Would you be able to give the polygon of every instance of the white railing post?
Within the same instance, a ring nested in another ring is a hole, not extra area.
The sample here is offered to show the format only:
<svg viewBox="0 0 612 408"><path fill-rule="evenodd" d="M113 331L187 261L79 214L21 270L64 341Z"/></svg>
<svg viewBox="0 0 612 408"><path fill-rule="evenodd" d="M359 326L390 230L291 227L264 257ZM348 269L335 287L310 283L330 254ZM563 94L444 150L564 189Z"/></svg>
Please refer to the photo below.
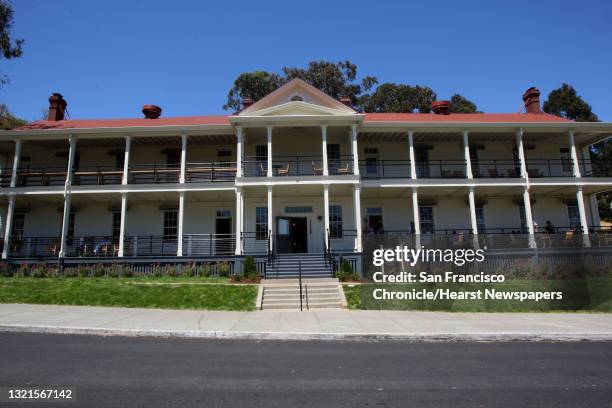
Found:
<svg viewBox="0 0 612 408"><path fill-rule="evenodd" d="M471 163L471 159L469 143L469 135L468 131L463 131L464 156L466 165L466 175L468 179L472 179L473 177L473 173Z"/></svg>
<svg viewBox="0 0 612 408"><path fill-rule="evenodd" d="M184 216L184 194L185 194L182 190L179 194L178 222L177 235L177 256L179 257L183 256L183 238Z"/></svg>
<svg viewBox="0 0 612 408"><path fill-rule="evenodd" d="M127 193L121 193L121 206L120 225L119 246L118 253L118 257L124 257L125 235L126 214L127 210Z"/></svg>
<svg viewBox="0 0 612 408"><path fill-rule="evenodd" d="M12 171L10 187L13 188L16 186L17 182L17 178L20 162L22 146L22 140L18 138L15 142L15 147L13 163L13 167Z"/></svg>
<svg viewBox="0 0 612 408"><path fill-rule="evenodd" d="M182 133L181 138L181 155L180 170L180 174L179 183L183 184L185 183L186 175L186 166L187 144L187 135Z"/></svg>
<svg viewBox="0 0 612 408"><path fill-rule="evenodd" d="M359 167L359 163L358 144L357 139L358 133L358 129L357 125L351 125L351 129L350 133L351 135L351 152L353 159L353 175L360 175Z"/></svg>
<svg viewBox="0 0 612 408"><path fill-rule="evenodd" d="M411 179L416 179L417 177L415 158L414 146L413 131L408 131L409 152L410 168Z"/></svg>
<svg viewBox="0 0 612 408"><path fill-rule="evenodd" d="M568 133L569 139L569 143L570 155L572 162L573 176L577 178L581 178L581 174L579 166L578 157L576 149L574 136L574 132L575 131L571 130Z"/></svg>
<svg viewBox="0 0 612 408"><path fill-rule="evenodd" d="M517 150L518 152L520 167L520 177L528 180L528 174L527 170L524 150L523 141L523 130L519 129L516 133Z"/></svg>
<svg viewBox="0 0 612 408"><path fill-rule="evenodd" d="M416 188L412 188L412 198L413 214L414 230L416 235L420 235L421 234L420 227L420 217L419 210L418 197L418 193Z"/></svg>
<svg viewBox="0 0 612 408"><path fill-rule="evenodd" d="M236 197L236 214L235 239L236 243L235 248L235 255L242 255L241 245L242 245L241 241L242 229L241 231L242 225L242 191L240 187L237 187L235 191Z"/></svg>
<svg viewBox="0 0 612 408"><path fill-rule="evenodd" d="M529 192L529 188L526 186L523 191L523 199L525 214L525 218L527 225L529 237L529 243L530 247L535 248L536 245L535 240L535 231L533 221L532 210L530 196Z"/></svg>
<svg viewBox="0 0 612 408"><path fill-rule="evenodd" d="M322 135L322 147L323 169L323 175L325 176L329 175L328 165L327 146L327 125L321 125Z"/></svg>
<svg viewBox="0 0 612 408"><path fill-rule="evenodd" d="M61 236L59 258L64 258L66 250L66 240L69 224L69 218L71 210L71 188L74 160L76 149L76 139L73 135L69 135L69 145L70 143L68 158L68 167L64 190L64 208L63 212Z"/></svg>
<svg viewBox="0 0 612 408"><path fill-rule="evenodd" d="M270 231L270 234L274 233L273 232L274 223L273 214L273 187L268 185L267 190L267 213L268 223L267 230ZM270 240L270 249L272 249L273 245L273 240Z"/></svg>
<svg viewBox="0 0 612 408"><path fill-rule="evenodd" d="M11 236L12 230L12 223L14 214L15 202L16 199L14 195L9 195L9 201L5 223L4 246L2 252L2 259L7 259L10 247Z"/></svg>
<svg viewBox="0 0 612 408"><path fill-rule="evenodd" d="M237 162L236 177L238 178L242 177L242 167L243 145L243 128L239 126L236 129L237 146L236 151L236 158Z"/></svg>
<svg viewBox="0 0 612 408"><path fill-rule="evenodd" d="M360 186L356 185L353 187L354 191L354 220L356 232L355 243L354 248L357 253L362 253L362 233L361 214L360 191Z"/></svg>
<svg viewBox="0 0 612 408"><path fill-rule="evenodd" d="M126 136L125 139L125 148L124 157L123 170L122 185L126 185L128 184L129 176L129 164L130 160L131 140L131 136Z"/></svg>
<svg viewBox="0 0 612 408"><path fill-rule="evenodd" d="M470 216L472 231L474 235L477 235L478 233L477 218L476 213L475 196L475 192L473 187L470 187L469 190L468 196Z"/></svg>
<svg viewBox="0 0 612 408"><path fill-rule="evenodd" d="M267 168L266 175L267 177L271 177L273 176L272 159L273 161L272 150L272 138L273 126L267 126Z"/></svg>
<svg viewBox="0 0 612 408"><path fill-rule="evenodd" d="M329 231L330 227L329 212L329 185L325 184L323 192L324 197L324 233L326 248L330 249Z"/></svg>

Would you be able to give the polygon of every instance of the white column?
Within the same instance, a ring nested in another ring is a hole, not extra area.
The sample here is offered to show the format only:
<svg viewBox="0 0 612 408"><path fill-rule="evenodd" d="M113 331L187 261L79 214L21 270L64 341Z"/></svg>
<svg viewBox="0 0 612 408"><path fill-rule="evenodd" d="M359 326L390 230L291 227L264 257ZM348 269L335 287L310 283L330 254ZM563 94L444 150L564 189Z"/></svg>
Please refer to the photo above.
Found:
<svg viewBox="0 0 612 408"><path fill-rule="evenodd" d="M180 174L179 183L183 184L185 183L186 169L186 165L187 143L187 135L182 133L181 138L181 155L180 170Z"/></svg>
<svg viewBox="0 0 612 408"><path fill-rule="evenodd" d="M327 125L321 125L322 135L322 146L323 168L323 175L326 176L329 174L328 169L327 145Z"/></svg>
<svg viewBox="0 0 612 408"><path fill-rule="evenodd" d="M330 226L329 217L329 185L324 185L324 235L327 248L329 248L329 230Z"/></svg>
<svg viewBox="0 0 612 408"><path fill-rule="evenodd" d="M125 150L124 154L123 175L122 182L123 186L128 184L129 176L129 163L130 159L131 141L131 136L126 136L125 139Z"/></svg>
<svg viewBox="0 0 612 408"><path fill-rule="evenodd" d="M516 133L516 137L518 154L519 158L520 166L520 177L527 179L528 177L525 158L523 143L523 130L519 129Z"/></svg>
<svg viewBox="0 0 612 408"><path fill-rule="evenodd" d="M66 188L70 188L73 178L73 173L74 159L76 152L76 139L73 135L69 135L69 149L67 169L67 174L65 184Z"/></svg>
<svg viewBox="0 0 612 408"><path fill-rule="evenodd" d="M478 230L476 213L475 196L474 188L470 187L468 195L469 202L469 206L471 225L473 234L476 235L478 234Z"/></svg>
<svg viewBox="0 0 612 408"><path fill-rule="evenodd" d="M127 193L122 193L121 198L121 206L120 227L119 244L118 257L124 257L125 235L126 214L127 210Z"/></svg>
<svg viewBox="0 0 612 408"><path fill-rule="evenodd" d="M413 131L409 131L408 133L409 151L410 168L411 178L416 180L417 176L415 159L414 144L413 135Z"/></svg>
<svg viewBox="0 0 612 408"><path fill-rule="evenodd" d="M584 173L588 175L594 175L593 173L591 161L591 146L585 146L582 150L582 157L583 163L581 172L581 176L583 172Z"/></svg>
<svg viewBox="0 0 612 408"><path fill-rule="evenodd" d="M525 213L525 217L527 225L529 237L529 243L530 247L534 248L536 246L532 213L531 203L528 186L524 188L523 195L524 207Z"/></svg>
<svg viewBox="0 0 612 408"><path fill-rule="evenodd" d="M65 255L66 237L68 232L68 228L71 200L70 193L65 193L64 198L64 206L63 213L61 234L60 241L60 246L59 257L64 259Z"/></svg>
<svg viewBox="0 0 612 408"><path fill-rule="evenodd" d="M237 165L236 177L242 177L242 167L243 145L243 128L241 127L237 127L236 129L237 145L236 153Z"/></svg>
<svg viewBox="0 0 612 408"><path fill-rule="evenodd" d="M465 157L466 167L466 175L468 179L472 179L473 177L469 144L469 138L468 140L469 135L468 131L463 131L464 156Z"/></svg>
<svg viewBox="0 0 612 408"><path fill-rule="evenodd" d="M178 222L177 245L177 256L183 256L183 237L184 215L184 195L185 193L181 191L179 194Z"/></svg>
<svg viewBox="0 0 612 408"><path fill-rule="evenodd" d="M416 235L420 235L421 231L420 230L420 220L419 211L418 196L417 189L413 187L412 194L413 218L414 226Z"/></svg>
<svg viewBox="0 0 612 408"><path fill-rule="evenodd" d="M581 226L583 234L588 235L588 225L587 221L585 208L584 203L583 190L581 186L580 186L578 187L577 188L577 200L579 212Z"/></svg>
<svg viewBox="0 0 612 408"><path fill-rule="evenodd" d="M271 177L273 176L272 169L272 138L273 126L267 126L267 177Z"/></svg>
<svg viewBox="0 0 612 408"><path fill-rule="evenodd" d="M356 252L361 253L362 251L362 233L361 214L360 191L360 186L353 186L354 198L354 223L356 231L355 245L354 247Z"/></svg>
<svg viewBox="0 0 612 408"><path fill-rule="evenodd" d="M273 206L273 187L268 185L267 190L267 210L268 228L268 232L270 235L273 234L274 227ZM270 249L272 249L273 244L273 240L270 240Z"/></svg>
<svg viewBox="0 0 612 408"><path fill-rule="evenodd" d="M572 159L573 176L577 178L580 178L581 176L577 153L575 143L574 136L574 132L575 131L571 130L568 132L569 140L569 146L571 161Z"/></svg>
<svg viewBox="0 0 612 408"><path fill-rule="evenodd" d="M353 159L353 175L359 175L359 167L358 146L357 138L358 134L358 130L357 125L351 125L351 152Z"/></svg>
<svg viewBox="0 0 612 408"><path fill-rule="evenodd" d="M15 204L15 195L11 195L9 198L9 203L5 222L4 245L2 253L2 259L7 259L10 246L10 242L12 230L12 224L14 212Z"/></svg>
<svg viewBox="0 0 612 408"><path fill-rule="evenodd" d="M235 234L235 238L236 242L235 249L235 255L242 255L241 246L241 235L242 219L241 221L242 215L242 191L240 187L237 187L235 191L236 191L236 212L235 219L236 217Z"/></svg>
<svg viewBox="0 0 612 408"><path fill-rule="evenodd" d="M18 168L19 170L20 161L22 146L22 140L18 138L15 142L15 147L13 163L13 167L12 171L10 187L16 187Z"/></svg>

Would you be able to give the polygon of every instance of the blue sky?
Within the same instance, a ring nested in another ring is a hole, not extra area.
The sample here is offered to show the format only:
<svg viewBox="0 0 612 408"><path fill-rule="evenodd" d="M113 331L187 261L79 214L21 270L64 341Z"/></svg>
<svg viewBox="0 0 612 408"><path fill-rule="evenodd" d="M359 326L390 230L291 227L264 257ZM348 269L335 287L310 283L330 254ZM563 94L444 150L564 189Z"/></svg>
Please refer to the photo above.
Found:
<svg viewBox="0 0 612 408"><path fill-rule="evenodd" d="M15 115L31 120L40 118L50 92L59 91L66 97L71 118L140 117L141 105L151 103L162 106L164 116L218 114L235 77L242 72L260 69L278 72L284 66L304 66L310 60L350 60L357 64L359 76L376 75L380 81L432 86L441 100L459 92L472 100L485 112L517 112L521 107L521 93L531 85L539 87L544 97L563 82L572 84L603 121L612 121L612 1L444 1L434 2L382 1L234 2L174 1L118 1L14 0L15 15L14 35L25 39L24 57L16 60L0 60L0 71L11 77L11 83L0 90L0 102L6 103Z"/></svg>

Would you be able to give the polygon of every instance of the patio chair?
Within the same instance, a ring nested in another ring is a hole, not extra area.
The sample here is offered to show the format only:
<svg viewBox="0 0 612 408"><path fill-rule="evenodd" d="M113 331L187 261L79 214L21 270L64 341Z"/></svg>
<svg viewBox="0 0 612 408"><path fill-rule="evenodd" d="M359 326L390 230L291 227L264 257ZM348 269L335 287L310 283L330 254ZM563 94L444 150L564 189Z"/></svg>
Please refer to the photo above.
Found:
<svg viewBox="0 0 612 408"><path fill-rule="evenodd" d="M287 176L289 175L290 165L291 164L287 163L286 166L279 168L278 171L277 170L279 176Z"/></svg>
<svg viewBox="0 0 612 408"><path fill-rule="evenodd" d="M323 173L323 166L320 164L318 164L313 161L312 164L313 170L313 174L316 175L322 175Z"/></svg>
<svg viewBox="0 0 612 408"><path fill-rule="evenodd" d="M259 162L260 171L260 175L264 177L267 176L267 169L264 167L263 162Z"/></svg>
<svg viewBox="0 0 612 408"><path fill-rule="evenodd" d="M350 165L347 161L346 165L341 167L337 168L337 173L342 175L346 175L350 174Z"/></svg>

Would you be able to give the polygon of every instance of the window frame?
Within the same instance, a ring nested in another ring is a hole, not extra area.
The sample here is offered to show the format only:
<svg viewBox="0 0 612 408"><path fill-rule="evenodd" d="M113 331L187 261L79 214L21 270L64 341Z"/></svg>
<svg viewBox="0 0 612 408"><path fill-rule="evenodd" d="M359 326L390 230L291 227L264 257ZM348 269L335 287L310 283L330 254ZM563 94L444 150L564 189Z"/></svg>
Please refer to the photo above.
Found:
<svg viewBox="0 0 612 408"><path fill-rule="evenodd" d="M262 241L263 240L267 240L268 236L269 225L268 216L268 207L256 206L255 209L255 232L256 240Z"/></svg>
<svg viewBox="0 0 612 408"><path fill-rule="evenodd" d="M329 239L343 239L343 210L341 204L329 204Z"/></svg>

